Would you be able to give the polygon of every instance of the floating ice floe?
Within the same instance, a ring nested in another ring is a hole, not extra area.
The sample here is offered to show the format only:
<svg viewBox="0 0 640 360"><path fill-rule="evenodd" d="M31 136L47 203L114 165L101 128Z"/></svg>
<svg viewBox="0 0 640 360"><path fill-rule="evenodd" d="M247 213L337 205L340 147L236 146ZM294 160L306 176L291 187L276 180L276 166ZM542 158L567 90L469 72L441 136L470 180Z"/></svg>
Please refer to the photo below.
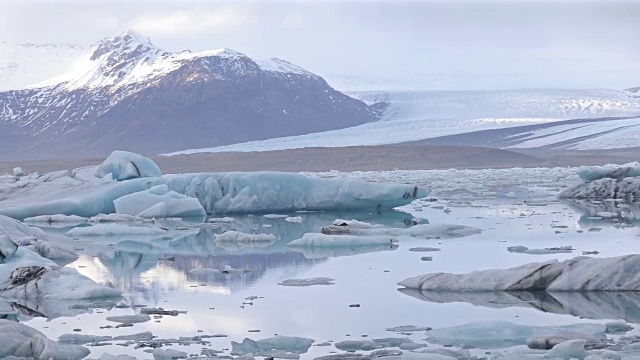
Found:
<svg viewBox="0 0 640 360"><path fill-rule="evenodd" d="M44 334L26 325L2 319L0 319L0 358L10 357L38 359L67 360L81 359L86 357L90 352L87 348L76 345L72 345L60 344L47 338Z"/></svg>
<svg viewBox="0 0 640 360"><path fill-rule="evenodd" d="M352 222L344 222L322 228L322 233L329 235L346 235L369 236L403 236L427 238L449 238L462 237L477 234L482 231L477 228L462 225L440 224L420 224L404 228L397 228L387 227L360 222Z"/></svg>
<svg viewBox="0 0 640 360"><path fill-rule="evenodd" d="M118 181L144 177L157 177L161 175L161 169L150 159L141 155L124 151L113 151L95 172L95 177L102 178L110 174L113 179Z"/></svg>
<svg viewBox="0 0 640 360"><path fill-rule="evenodd" d="M315 341L314 339L278 335L273 337L260 340L254 340L246 338L240 343L236 342L232 342L232 349L231 354L236 355L240 355L251 354L255 356L269 357L273 356L281 358L285 356L290 359L298 359L300 354L306 353Z"/></svg>
<svg viewBox="0 0 640 360"><path fill-rule="evenodd" d="M218 246L222 245L225 249L229 244L235 244L242 245L242 247L252 246L257 247L263 247L268 246L272 244L276 241L276 237L271 234L249 234L237 231L228 231L216 236L214 240Z"/></svg>
<svg viewBox="0 0 640 360"><path fill-rule="evenodd" d="M559 198L592 199L636 199L640 198L640 163L636 162L622 165L608 165L597 167L580 167L577 173L584 182L565 189L559 193Z"/></svg>
<svg viewBox="0 0 640 360"><path fill-rule="evenodd" d="M325 277L316 277L318 278L296 279L288 279L281 282L278 285L297 287L302 287L318 285L334 285L334 279Z"/></svg>
<svg viewBox="0 0 640 360"><path fill-rule="evenodd" d="M133 226L121 224L96 224L94 225L74 228L66 232L67 236L81 237L79 236L87 237L91 236L96 237L121 236L141 236L162 235L167 233L167 231L156 227Z"/></svg>
<svg viewBox="0 0 640 360"><path fill-rule="evenodd" d="M305 233L302 238L294 240L288 243L287 246L292 247L365 247L379 245L390 245L399 241L396 239L385 236L365 236L343 235L329 235L317 233Z"/></svg>
<svg viewBox="0 0 640 360"><path fill-rule="evenodd" d="M209 215L231 213L280 212L350 209L387 209L408 204L416 199L426 197L427 191L420 187L403 185L372 183L354 180L314 178L300 174L276 172L242 173L210 173L167 175L161 176L156 172L149 169L154 166L138 164L137 160L127 160L117 156L117 161L110 161L98 171L98 175L115 173L114 179L129 179L125 181L111 181L107 175L103 180L79 177L78 173L63 171L42 175L29 175L0 187L3 202L0 206L0 213L18 219L54 214L73 215L90 218L99 214L123 213L148 217L187 216L205 213ZM135 178L136 170L144 177ZM145 158L144 163L153 161Z"/></svg>
<svg viewBox="0 0 640 360"><path fill-rule="evenodd" d="M537 339L542 342L545 338L570 336L570 339L580 339L589 341L594 348L606 341L605 326L600 324L579 324L556 326L530 326L501 321L487 321L485 322L474 322L458 326L430 330L427 334L429 343L462 347L474 347L486 349L494 349L526 344L531 339ZM533 344L537 340L532 340L531 348L540 348L539 344Z"/></svg>
<svg viewBox="0 0 640 360"><path fill-rule="evenodd" d="M554 260L538 263L532 263L509 269L497 269L477 271L466 274L434 273L412 277L397 283L407 288L442 291L505 291L528 290L565 291L640 291L640 276L637 271L640 267L640 255L626 255L617 257L603 258L578 257L560 262Z"/></svg>
<svg viewBox="0 0 640 360"><path fill-rule="evenodd" d="M538 249L530 249L525 246L511 246L506 249L512 253L518 253L534 255L560 254L567 253L572 253L575 249L571 246L564 246L548 248Z"/></svg>

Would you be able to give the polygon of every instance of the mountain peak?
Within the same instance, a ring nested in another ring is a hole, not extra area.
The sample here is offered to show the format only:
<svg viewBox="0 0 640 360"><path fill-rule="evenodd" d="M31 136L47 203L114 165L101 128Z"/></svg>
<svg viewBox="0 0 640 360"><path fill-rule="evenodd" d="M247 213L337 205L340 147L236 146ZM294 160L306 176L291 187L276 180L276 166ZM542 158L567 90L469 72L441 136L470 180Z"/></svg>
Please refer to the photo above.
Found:
<svg viewBox="0 0 640 360"><path fill-rule="evenodd" d="M148 37L145 37L133 30L129 29L115 36L106 37L94 45L94 51L91 57L92 61L106 54L114 52L125 53L133 53L131 52L142 53L151 50L159 50L153 45Z"/></svg>

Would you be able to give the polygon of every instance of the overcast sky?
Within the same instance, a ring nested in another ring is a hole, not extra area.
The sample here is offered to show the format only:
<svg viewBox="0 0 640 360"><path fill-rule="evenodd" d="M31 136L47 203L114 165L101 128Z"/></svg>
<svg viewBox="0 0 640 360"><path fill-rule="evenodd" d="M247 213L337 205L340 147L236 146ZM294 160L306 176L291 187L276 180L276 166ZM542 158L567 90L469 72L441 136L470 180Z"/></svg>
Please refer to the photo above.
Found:
<svg viewBox="0 0 640 360"><path fill-rule="evenodd" d="M168 50L202 50L227 47L254 57L281 57L336 82L356 81L361 85L368 82L378 87L433 89L492 89L540 87L551 88L622 88L640 85L640 1L410 1L246 1L146 0L116 1L0 0L0 39L18 42L50 43L61 42L89 45L106 36L113 35L130 28L150 38L153 43Z"/></svg>

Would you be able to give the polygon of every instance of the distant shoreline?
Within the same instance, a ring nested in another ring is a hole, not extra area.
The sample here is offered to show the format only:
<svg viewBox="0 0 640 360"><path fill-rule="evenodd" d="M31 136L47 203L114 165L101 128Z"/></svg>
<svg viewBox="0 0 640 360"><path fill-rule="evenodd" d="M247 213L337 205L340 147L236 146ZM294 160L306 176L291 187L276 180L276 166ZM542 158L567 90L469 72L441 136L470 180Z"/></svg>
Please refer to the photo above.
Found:
<svg viewBox="0 0 640 360"><path fill-rule="evenodd" d="M483 147L416 145L386 145L384 146L366 146L335 148L310 148L260 152L206 153L168 157L160 156L152 157L165 173L252 171L281 171L294 172L305 171L318 172L334 170L347 171L427 170L432 169L462 168L468 169L524 167L553 167L591 165L601 165L609 163L624 163L640 160L640 148L577 151L572 150L519 149L517 151ZM44 173L59 170L70 170L76 168L100 164L104 158L76 159L21 160L0 162L0 174L11 173L13 168L19 166L26 172L35 172Z"/></svg>

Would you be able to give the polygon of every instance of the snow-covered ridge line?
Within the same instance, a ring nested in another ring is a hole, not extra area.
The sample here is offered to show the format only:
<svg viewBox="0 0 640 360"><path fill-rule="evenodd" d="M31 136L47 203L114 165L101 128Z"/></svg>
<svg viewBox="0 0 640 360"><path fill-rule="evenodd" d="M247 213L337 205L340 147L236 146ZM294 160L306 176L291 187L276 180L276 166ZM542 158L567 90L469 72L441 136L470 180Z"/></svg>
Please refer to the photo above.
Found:
<svg viewBox="0 0 640 360"><path fill-rule="evenodd" d="M214 58L226 59L233 58L244 58L254 64L255 68L265 71L302 75L312 77L317 76L299 67L278 58L259 60L250 58L244 54L230 49L224 48L196 52L184 51L177 53L168 52L152 44L150 40L132 30L128 30L118 36L105 38L92 46L91 50L78 59L68 73L37 83L30 87L35 88L61 86L66 90L109 87L121 88L137 83L150 82L165 75L181 68L188 60Z"/></svg>

